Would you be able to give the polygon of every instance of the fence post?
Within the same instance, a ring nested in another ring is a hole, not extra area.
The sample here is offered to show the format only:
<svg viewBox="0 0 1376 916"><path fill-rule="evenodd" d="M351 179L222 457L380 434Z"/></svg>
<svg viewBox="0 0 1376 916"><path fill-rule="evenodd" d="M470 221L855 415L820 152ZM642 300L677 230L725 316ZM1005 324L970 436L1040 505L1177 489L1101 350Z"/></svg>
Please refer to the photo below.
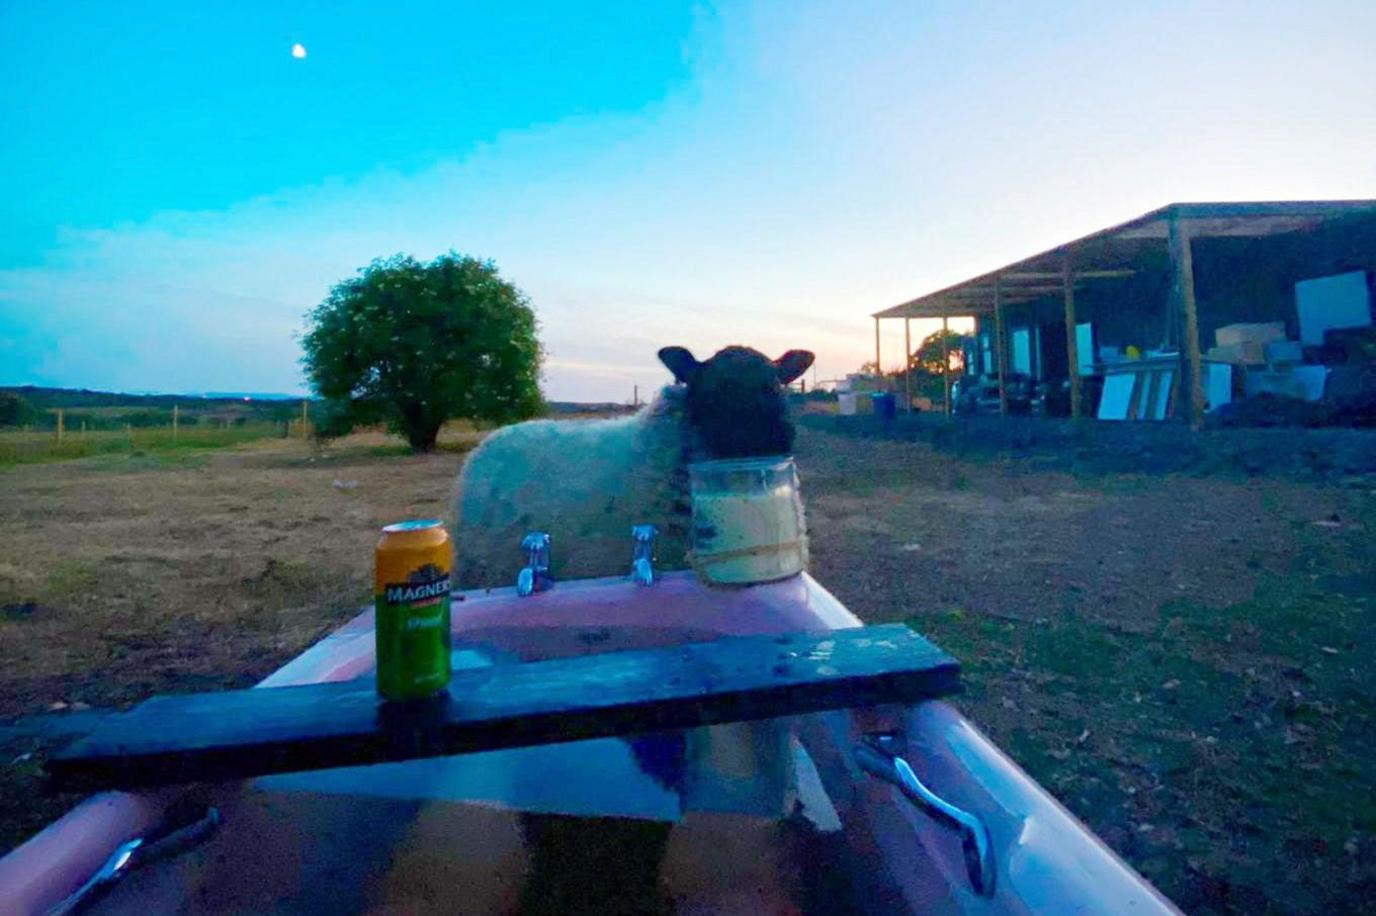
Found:
<svg viewBox="0 0 1376 916"><path fill-rule="evenodd" d="M57 442L61 444L64 434L64 409L58 408L56 412L57 413L56 434Z"/></svg>
<svg viewBox="0 0 1376 916"><path fill-rule="evenodd" d="M301 436L303 439L307 438L308 412L308 400L303 399L302 404L301 429Z"/></svg>
<svg viewBox="0 0 1376 916"><path fill-rule="evenodd" d="M172 414L172 423L173 443L175 444L178 438L179 412L179 406L174 404Z"/></svg>

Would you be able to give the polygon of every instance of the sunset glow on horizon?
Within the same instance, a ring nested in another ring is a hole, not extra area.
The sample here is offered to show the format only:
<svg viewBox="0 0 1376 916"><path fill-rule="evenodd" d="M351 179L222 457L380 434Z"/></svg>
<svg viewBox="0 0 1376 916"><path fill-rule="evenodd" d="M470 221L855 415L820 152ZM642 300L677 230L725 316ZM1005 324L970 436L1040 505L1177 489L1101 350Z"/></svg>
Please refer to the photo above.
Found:
<svg viewBox="0 0 1376 916"><path fill-rule="evenodd" d="M132 20L115 5L0 4L0 76L18 90L0 96L0 174L9 179L0 217L0 384L47 384L121 390L304 391L297 335L306 312L373 259L403 252L425 261L450 250L490 259L530 297L541 324L547 398L620 402L668 380L655 351L676 344L703 356L736 342L776 355L796 347L815 351L817 379L844 377L875 357L874 312L1176 201L1376 198L1376 56L1376 4L1368 0L1186 0L1170 7L1075 0L1039 5L864 0L861 4L609 0L595 15L573 0L471 6L416 0L403 16L347 5L293 5L251 0L231 8L152 0ZM902 359L904 324L888 321L881 330L885 369ZM940 328L940 321L912 321L913 346Z"/></svg>

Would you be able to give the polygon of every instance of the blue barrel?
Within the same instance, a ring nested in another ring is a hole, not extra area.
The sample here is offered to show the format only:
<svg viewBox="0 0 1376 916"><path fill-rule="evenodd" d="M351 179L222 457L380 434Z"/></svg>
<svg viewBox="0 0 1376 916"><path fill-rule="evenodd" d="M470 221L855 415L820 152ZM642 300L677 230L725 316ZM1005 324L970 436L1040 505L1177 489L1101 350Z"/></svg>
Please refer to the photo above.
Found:
<svg viewBox="0 0 1376 916"><path fill-rule="evenodd" d="M892 392L876 392L871 395L875 415L886 420L893 420L896 415L896 398Z"/></svg>

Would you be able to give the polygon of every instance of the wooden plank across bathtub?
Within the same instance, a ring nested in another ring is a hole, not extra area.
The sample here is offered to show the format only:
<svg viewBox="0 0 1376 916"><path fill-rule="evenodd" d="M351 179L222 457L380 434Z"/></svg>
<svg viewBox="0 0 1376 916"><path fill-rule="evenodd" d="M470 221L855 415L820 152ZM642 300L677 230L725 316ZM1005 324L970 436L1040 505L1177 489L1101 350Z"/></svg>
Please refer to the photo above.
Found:
<svg viewBox="0 0 1376 916"><path fill-rule="evenodd" d="M91 733L47 761L53 788L62 791L126 788L232 779L643 733L886 703L910 703L958 691L960 670L956 661L903 624L891 624L818 633L736 637L659 649L627 651L463 670L454 674L447 692L432 700L408 704L380 703L372 679L289 687L155 697L129 711L104 716Z"/></svg>

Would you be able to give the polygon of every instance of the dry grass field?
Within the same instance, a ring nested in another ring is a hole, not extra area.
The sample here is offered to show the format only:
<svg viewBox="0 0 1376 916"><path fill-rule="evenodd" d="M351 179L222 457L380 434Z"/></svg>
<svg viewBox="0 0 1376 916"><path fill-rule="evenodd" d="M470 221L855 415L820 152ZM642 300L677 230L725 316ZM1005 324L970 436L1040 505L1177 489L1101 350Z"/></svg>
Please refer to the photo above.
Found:
<svg viewBox="0 0 1376 916"><path fill-rule="evenodd" d="M868 621L909 620L966 663L965 711L1073 810L1187 910L1198 912L1325 912L1360 909L1376 896L1376 709L1373 705L1376 483L1323 487L1277 481L1048 473L1014 460L960 461L919 445L863 440L806 429L798 445L819 578ZM401 517L444 514L463 452L477 436L456 432L431 456L408 456L384 435L354 436L322 450L297 440L264 439L223 450L113 455L0 470L0 717L131 702L151 693L249 685L351 615L367 599L371 550L381 524ZM14 737L0 748L0 850L14 843L72 802L36 796L41 748Z"/></svg>

